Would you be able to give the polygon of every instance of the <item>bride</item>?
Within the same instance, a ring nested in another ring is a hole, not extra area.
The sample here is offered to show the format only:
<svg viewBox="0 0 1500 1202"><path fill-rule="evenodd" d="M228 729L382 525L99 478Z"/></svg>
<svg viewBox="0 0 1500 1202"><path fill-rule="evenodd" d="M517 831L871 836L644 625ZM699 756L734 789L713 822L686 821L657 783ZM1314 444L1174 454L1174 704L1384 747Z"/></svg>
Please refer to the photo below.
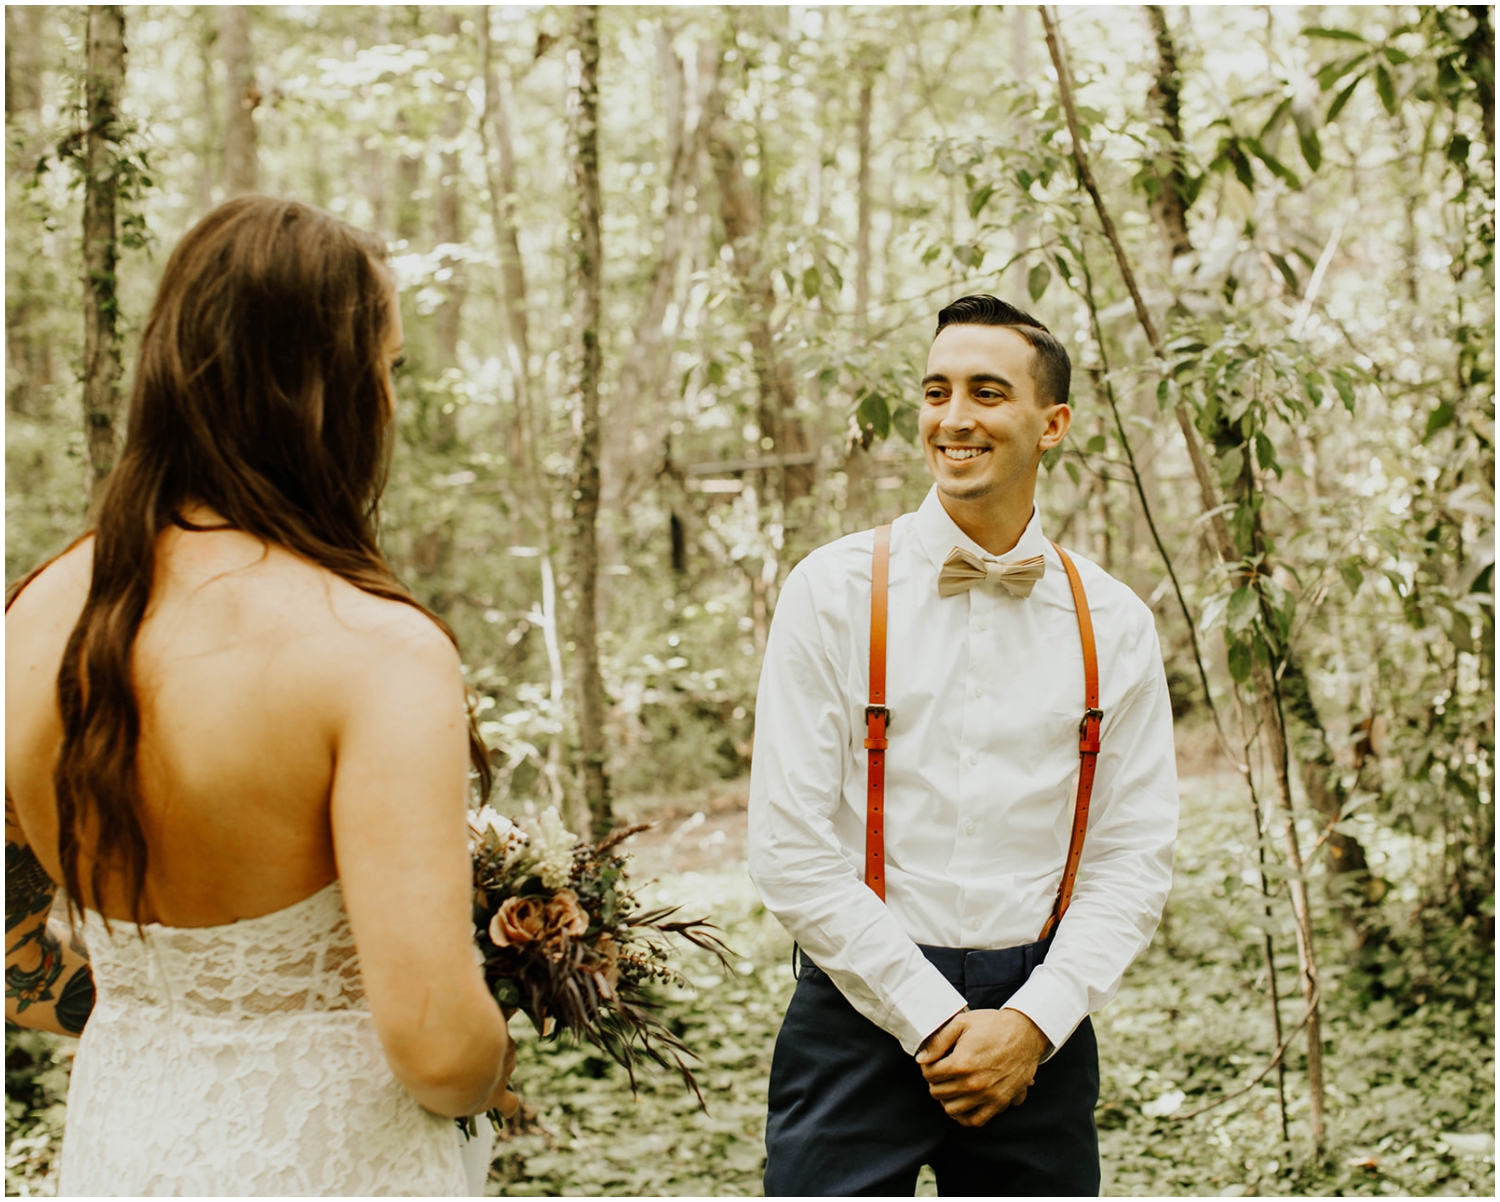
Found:
<svg viewBox="0 0 1500 1202"><path fill-rule="evenodd" d="M465 811L469 759L485 779L488 766L468 720L458 654L446 626L407 595L386 564L373 533L394 408L390 369L401 352L401 320L381 243L320 211L294 202L242 196L204 217L171 255L142 342L124 449L99 508L97 528L17 585L7 606L6 703L7 1018L24 1025L81 1035L70 1087L61 1194L449 1195L467 1193L456 1117L517 1105L506 1087L515 1051L474 958ZM57 885L65 886L82 944L49 915Z"/></svg>

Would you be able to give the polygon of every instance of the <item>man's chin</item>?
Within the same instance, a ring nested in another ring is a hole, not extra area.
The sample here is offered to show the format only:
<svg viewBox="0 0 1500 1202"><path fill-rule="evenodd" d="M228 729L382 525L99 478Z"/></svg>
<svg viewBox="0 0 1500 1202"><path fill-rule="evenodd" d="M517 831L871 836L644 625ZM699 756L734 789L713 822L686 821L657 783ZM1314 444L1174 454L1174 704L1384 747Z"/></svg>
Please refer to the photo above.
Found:
<svg viewBox="0 0 1500 1202"><path fill-rule="evenodd" d="M939 493L948 500L965 501L977 500L987 496L993 491L993 483L981 480L957 480L949 478L937 477L936 482Z"/></svg>

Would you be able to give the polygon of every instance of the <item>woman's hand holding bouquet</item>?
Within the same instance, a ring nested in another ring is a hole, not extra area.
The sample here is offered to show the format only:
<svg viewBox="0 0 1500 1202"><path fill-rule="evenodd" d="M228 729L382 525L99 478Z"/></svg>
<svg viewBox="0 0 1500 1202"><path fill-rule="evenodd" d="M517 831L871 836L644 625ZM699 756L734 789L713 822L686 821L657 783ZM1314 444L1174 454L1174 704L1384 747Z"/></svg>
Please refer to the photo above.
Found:
<svg viewBox="0 0 1500 1202"><path fill-rule="evenodd" d="M648 824L620 828L597 844L580 843L550 806L536 819L516 824L487 805L471 816L476 942L482 956L486 982L503 1010L524 1012L544 1038L564 1032L591 1043L626 1069L634 1088L636 1067L642 1058L677 1072L702 1105L702 1095L684 1058L694 1055L663 1021L653 986L686 981L669 963L669 937L678 936L714 954L728 970L730 952L706 920L673 920L676 906L643 910L630 890L619 845Z"/></svg>

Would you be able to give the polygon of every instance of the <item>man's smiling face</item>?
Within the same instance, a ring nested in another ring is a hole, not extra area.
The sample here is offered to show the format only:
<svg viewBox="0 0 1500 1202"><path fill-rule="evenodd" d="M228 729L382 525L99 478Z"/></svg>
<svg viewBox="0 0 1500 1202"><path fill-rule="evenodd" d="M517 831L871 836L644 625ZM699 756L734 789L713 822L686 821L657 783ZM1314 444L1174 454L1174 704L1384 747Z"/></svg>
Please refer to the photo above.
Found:
<svg viewBox="0 0 1500 1202"><path fill-rule="evenodd" d="M1069 413L1067 406L1041 403L1036 396L1031 345L1011 327L956 323L941 330L932 344L925 373L919 427L927 465L945 501L962 505L1024 503L1029 509L1041 453L1060 442L1068 427Z"/></svg>

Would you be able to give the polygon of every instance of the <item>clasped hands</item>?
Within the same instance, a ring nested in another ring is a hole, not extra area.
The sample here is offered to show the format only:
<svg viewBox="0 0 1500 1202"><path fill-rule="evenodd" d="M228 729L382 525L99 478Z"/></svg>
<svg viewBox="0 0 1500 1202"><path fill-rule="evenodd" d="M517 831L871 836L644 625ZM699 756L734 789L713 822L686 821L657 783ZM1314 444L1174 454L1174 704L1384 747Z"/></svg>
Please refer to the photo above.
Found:
<svg viewBox="0 0 1500 1202"><path fill-rule="evenodd" d="M1009 1107L1023 1103L1042 1057L1051 1044L1029 1017L1014 1009L963 1010L952 1018L924 1041L915 1056L931 1093L950 1117L963 1126L978 1128Z"/></svg>

